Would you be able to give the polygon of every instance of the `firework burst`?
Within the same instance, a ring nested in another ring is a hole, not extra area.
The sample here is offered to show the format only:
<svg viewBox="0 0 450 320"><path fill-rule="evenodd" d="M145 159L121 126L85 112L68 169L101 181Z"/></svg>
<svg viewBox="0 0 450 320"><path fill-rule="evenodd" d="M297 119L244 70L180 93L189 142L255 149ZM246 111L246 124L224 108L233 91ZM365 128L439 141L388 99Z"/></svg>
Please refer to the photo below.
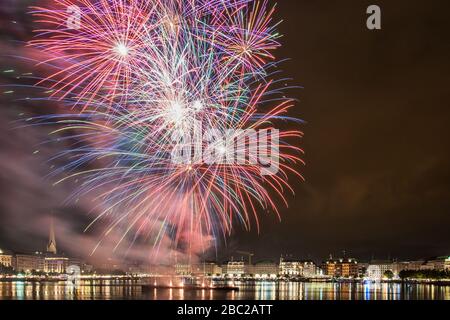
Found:
<svg viewBox="0 0 450 320"><path fill-rule="evenodd" d="M51 56L44 62L58 65L58 71L43 78L39 83L53 90L51 98L57 98L72 110L62 115L39 118L38 123L56 123L59 127L53 133L71 143L70 147L54 158L70 158L68 163L54 172L55 176L65 175L57 183L70 179L79 179L83 182L74 197L95 193L99 201L98 216L91 224L108 221L104 237L116 229L123 230L123 237L142 235L157 247L163 234L169 234L177 247L181 242L188 252L194 240L203 237L216 239L230 234L235 220L249 229L254 221L259 230L258 210L264 210L279 213L276 197L286 203L285 191L293 191L287 182L290 175L302 176L295 167L300 163L302 150L290 142L303 135L297 129L281 131L271 147L278 151L279 170L273 175L262 175L261 164L250 156L244 162L212 163L205 161L205 150L211 150L215 156L238 152L220 141L199 140L201 151L184 163L173 160L174 151L188 147L190 152L192 145L173 137L191 134L196 127L199 137L208 137L212 127L221 135L247 130L273 132L280 121L293 120L286 115L294 102L282 96L270 77L274 58L272 51L279 46L275 25L271 24L273 9L268 9L267 1L237 0L160 0L79 0L55 0L55 8L33 8L33 14L47 27L38 30L37 38L29 43ZM66 22L74 5L80 10L80 28L68 30ZM249 138L241 148L248 150L254 147Z"/></svg>

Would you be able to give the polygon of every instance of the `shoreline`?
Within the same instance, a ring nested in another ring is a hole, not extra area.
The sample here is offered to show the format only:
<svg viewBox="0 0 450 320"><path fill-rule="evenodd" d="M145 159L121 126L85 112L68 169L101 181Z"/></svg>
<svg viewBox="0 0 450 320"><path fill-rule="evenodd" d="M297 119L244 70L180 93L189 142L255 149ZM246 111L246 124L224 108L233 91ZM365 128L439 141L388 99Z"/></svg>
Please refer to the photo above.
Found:
<svg viewBox="0 0 450 320"><path fill-rule="evenodd" d="M450 280L423 280L419 279L397 280L389 280L371 281L360 279L318 279L311 278L311 279L273 280L229 279L211 279L218 283L222 282L222 283L231 281L239 283L243 285L251 285L261 283L273 283L277 284L288 283L315 283L358 284L390 284L413 285L423 285L446 286L450 286ZM146 282L138 283L144 280L159 276L112 276L106 275L104 276L100 276L84 277L79 280L84 281L128 281L135 282L135 284L148 285ZM68 280L66 278L57 276L58 277L43 277L45 278L27 277L16 278L10 277L0 277L0 283L15 282L31 282L35 283L56 282L64 282Z"/></svg>

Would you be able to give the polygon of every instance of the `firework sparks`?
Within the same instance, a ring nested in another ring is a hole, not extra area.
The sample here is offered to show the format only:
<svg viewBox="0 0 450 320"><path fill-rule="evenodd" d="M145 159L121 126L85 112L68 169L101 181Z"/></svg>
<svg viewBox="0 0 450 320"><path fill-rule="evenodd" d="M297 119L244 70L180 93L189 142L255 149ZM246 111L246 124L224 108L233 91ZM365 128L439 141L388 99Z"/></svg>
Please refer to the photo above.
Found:
<svg viewBox="0 0 450 320"><path fill-rule="evenodd" d="M279 36L271 22L274 9L268 9L267 1L237 0L158 1L116 0L55 0L55 8L34 8L33 13L46 28L39 29L37 38L29 43L51 56L45 62L59 66L58 71L43 78L38 85L47 85L53 92L51 98L56 97L72 110L62 115L39 118L40 123L57 123L60 127L53 133L76 143L54 158L71 158L70 162L54 172L55 176L66 175L59 182L71 179L82 180L81 187L73 197L95 192L100 203L99 214L91 225L107 217L113 217L103 234L106 238L115 228L123 230L123 239L132 234L146 236L157 248L162 234L169 234L177 245L183 242L188 252L194 239L211 236L215 239L230 234L234 221L240 221L248 230L254 221L259 230L258 209L272 211L279 215L276 197L287 203L284 194L289 189L288 177L292 174L302 177L294 165L301 163L301 149L289 142L303 135L296 129L281 131L275 147L279 152L279 171L272 175L261 175L261 165L254 159L248 159L242 163L209 163L204 161L205 154L200 152L194 160L183 163L173 161L174 150L186 147L184 142L173 139L176 133L190 134L194 124L198 125L201 136L208 136L208 128L214 128L220 133L244 130L275 130L276 122L289 120L286 113L294 105L291 99L281 98L269 77L274 58L272 51L280 45L276 40ZM80 7L80 29L68 30L65 23L71 12L63 8L76 6ZM210 143L201 139L201 146L222 157L237 150L229 150L226 145ZM251 149L250 141L245 140L244 149Z"/></svg>

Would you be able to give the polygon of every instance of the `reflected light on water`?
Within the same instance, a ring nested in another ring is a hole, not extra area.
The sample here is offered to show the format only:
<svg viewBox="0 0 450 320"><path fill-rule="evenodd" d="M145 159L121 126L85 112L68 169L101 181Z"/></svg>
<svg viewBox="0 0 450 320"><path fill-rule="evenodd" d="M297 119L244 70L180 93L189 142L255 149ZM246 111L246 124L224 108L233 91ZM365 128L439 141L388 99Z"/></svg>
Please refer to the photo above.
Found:
<svg viewBox="0 0 450 320"><path fill-rule="evenodd" d="M162 300L213 300L217 299L236 300L372 300L450 300L450 286L407 284L368 283L364 284L358 283L315 283L281 282L233 283L238 286L239 291L225 290L215 290L211 288L212 283L204 284L203 288L195 290L184 287L177 282L178 287L169 288L157 287L144 291L139 280L82 280L77 288L62 281L34 282L28 281L20 281L0 282L0 299L29 300L89 300L102 299L106 300L115 299ZM146 283L157 284L153 279Z"/></svg>

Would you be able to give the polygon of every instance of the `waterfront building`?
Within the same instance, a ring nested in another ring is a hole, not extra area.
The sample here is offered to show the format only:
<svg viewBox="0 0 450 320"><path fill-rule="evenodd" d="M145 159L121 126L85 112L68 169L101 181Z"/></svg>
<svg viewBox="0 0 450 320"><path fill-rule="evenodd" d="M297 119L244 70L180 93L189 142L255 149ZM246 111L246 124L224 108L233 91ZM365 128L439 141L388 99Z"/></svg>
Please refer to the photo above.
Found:
<svg viewBox="0 0 450 320"><path fill-rule="evenodd" d="M302 261L302 276L307 278L311 278L317 276L318 272L318 269L316 265L313 261L309 260L304 260L306 261Z"/></svg>
<svg viewBox="0 0 450 320"><path fill-rule="evenodd" d="M279 267L279 275L285 277L300 277L313 278L319 274L319 269L313 261L309 260L304 260L286 259L281 256Z"/></svg>
<svg viewBox="0 0 450 320"><path fill-rule="evenodd" d="M32 254L23 254L19 253L14 255L13 262L13 267L16 271L21 272L31 272L33 271L51 273L65 273L67 268L69 264L69 258L61 256L51 255L45 255L39 252Z"/></svg>
<svg viewBox="0 0 450 320"><path fill-rule="evenodd" d="M366 275L367 269L368 271L369 263L365 262L364 262L358 262L358 276L362 276Z"/></svg>
<svg viewBox="0 0 450 320"><path fill-rule="evenodd" d="M303 273L303 266L301 262L301 261L290 259L286 259L282 257L280 258L279 269L279 274L280 276L289 277L297 277L302 275Z"/></svg>
<svg viewBox="0 0 450 320"><path fill-rule="evenodd" d="M68 262L69 266L75 266L79 267L81 272L84 273L92 273L94 270L94 268L92 264L89 264L82 260L78 258L69 257L69 261ZM130 265L130 269L132 268Z"/></svg>
<svg viewBox="0 0 450 320"><path fill-rule="evenodd" d="M214 262L202 262L204 263L199 263L192 266L192 274L195 275L208 275L206 276L220 275L222 272L222 268L219 266Z"/></svg>
<svg viewBox="0 0 450 320"><path fill-rule="evenodd" d="M450 256L440 256L442 257L437 257L429 260L420 268L423 270L440 270L438 271L450 270Z"/></svg>
<svg viewBox="0 0 450 320"><path fill-rule="evenodd" d="M333 277L337 274L337 264L338 264L337 260L334 260L330 254L330 258L322 264L322 268L321 266L324 275L328 276Z"/></svg>
<svg viewBox="0 0 450 320"><path fill-rule="evenodd" d="M395 278L398 278L401 271L406 270L412 270L411 267L410 262L406 261L397 261L392 263L392 269Z"/></svg>
<svg viewBox="0 0 450 320"><path fill-rule="evenodd" d="M0 266L7 267L12 267L13 263L13 255L5 250L0 249Z"/></svg>
<svg viewBox="0 0 450 320"><path fill-rule="evenodd" d="M413 270L417 271L422 270L425 263L425 261L423 260L418 260L414 261L409 261L408 264L408 270Z"/></svg>
<svg viewBox="0 0 450 320"><path fill-rule="evenodd" d="M51 255L49 255L44 257L44 272L49 273L65 273L67 268L69 265L69 258L61 256Z"/></svg>
<svg viewBox="0 0 450 320"><path fill-rule="evenodd" d="M337 276L340 277L348 278L353 277L357 277L358 275L358 264L356 260L352 258L343 258L341 259L340 259L338 264L337 267Z"/></svg>
<svg viewBox="0 0 450 320"><path fill-rule="evenodd" d="M420 270L424 271L428 271L436 269L435 268L435 267L433 263L427 263L429 262L425 263L420 267Z"/></svg>
<svg viewBox="0 0 450 320"><path fill-rule="evenodd" d="M222 268L223 274L233 277L238 276L245 274L246 270L246 266L244 261L230 261L223 264Z"/></svg>
<svg viewBox="0 0 450 320"><path fill-rule="evenodd" d="M37 252L33 254L26 254L18 253L14 255L13 262L13 267L16 271L21 272L28 272L35 271L40 272L44 271L44 259L42 254L43 253Z"/></svg>
<svg viewBox="0 0 450 320"><path fill-rule="evenodd" d="M211 262L206 262L202 263L194 264L192 265L179 263L175 264L175 274L178 275L208 275L206 276L218 275L222 274L222 268L215 263Z"/></svg>
<svg viewBox="0 0 450 320"><path fill-rule="evenodd" d="M429 267L427 267L424 260L418 260L414 261L400 261L392 263L392 270L396 278L399 274L402 271L406 270L417 271L424 270Z"/></svg>
<svg viewBox="0 0 450 320"><path fill-rule="evenodd" d="M380 267L377 265L369 265L366 272L366 277L374 281L379 281L382 279L383 275L383 274Z"/></svg>
<svg viewBox="0 0 450 320"><path fill-rule="evenodd" d="M254 277L259 278L275 278L278 274L279 270L278 266L275 262L271 261L261 261L250 267L250 269L248 273L254 275Z"/></svg>
<svg viewBox="0 0 450 320"><path fill-rule="evenodd" d="M322 268L324 275L332 277L342 277L344 278L357 277L359 272L358 264L356 260L352 258L341 258L335 261L330 255L330 258L322 264Z"/></svg>
<svg viewBox="0 0 450 320"><path fill-rule="evenodd" d="M392 261L388 260L372 260L369 264L366 274L370 279L375 280L381 280L384 276L384 275L387 271L391 271L394 275L396 277L401 270L399 271L396 267L396 266Z"/></svg>
<svg viewBox="0 0 450 320"><path fill-rule="evenodd" d="M191 275L192 271L191 266L190 264L177 263L174 267L175 267L175 274L178 275Z"/></svg>

